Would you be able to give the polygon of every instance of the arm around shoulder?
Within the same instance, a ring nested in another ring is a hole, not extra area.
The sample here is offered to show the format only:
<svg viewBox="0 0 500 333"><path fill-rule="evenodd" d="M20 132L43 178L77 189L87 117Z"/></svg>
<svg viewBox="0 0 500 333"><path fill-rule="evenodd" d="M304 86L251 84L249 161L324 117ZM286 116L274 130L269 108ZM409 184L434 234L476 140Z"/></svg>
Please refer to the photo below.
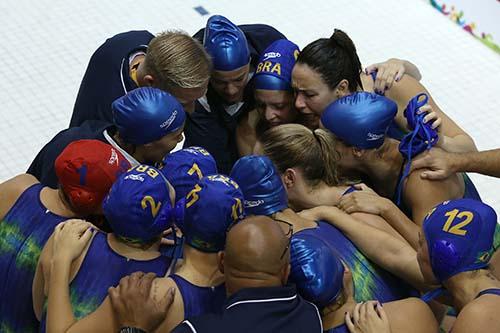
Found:
<svg viewBox="0 0 500 333"><path fill-rule="evenodd" d="M409 75L404 75L399 82L393 85L391 89L387 91L386 96L394 100L398 105L398 113L395 119L399 127L408 129L406 120L403 113L409 101L415 96L421 93L426 93L429 97L428 103L432 108L432 109L442 121L440 126L442 135L444 136L443 141L442 148L448 151L455 152L461 152L478 151L472 138L445 113L437 105L430 94L422 84Z"/></svg>

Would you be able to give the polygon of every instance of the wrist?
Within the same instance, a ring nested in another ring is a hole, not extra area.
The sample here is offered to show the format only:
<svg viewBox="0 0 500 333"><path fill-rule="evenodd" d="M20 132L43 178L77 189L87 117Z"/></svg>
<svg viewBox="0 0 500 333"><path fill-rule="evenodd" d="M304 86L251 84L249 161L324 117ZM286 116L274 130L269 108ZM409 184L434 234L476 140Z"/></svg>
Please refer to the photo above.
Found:
<svg viewBox="0 0 500 333"><path fill-rule="evenodd" d="M54 256L51 261L52 265L53 266L62 267L66 266L70 266L72 259L68 257L63 254L58 254Z"/></svg>
<svg viewBox="0 0 500 333"><path fill-rule="evenodd" d="M466 156L466 154L458 153L450 153L448 157L449 165L449 166L451 173L463 172L467 171L468 167L468 164L467 166L469 160Z"/></svg>
<svg viewBox="0 0 500 333"><path fill-rule="evenodd" d="M381 205L379 214L382 218L386 219L388 215L392 214L391 213L392 208L394 207L392 201L386 198L382 198L382 205Z"/></svg>
<svg viewBox="0 0 500 333"><path fill-rule="evenodd" d="M334 217L340 212L342 212L338 207L334 206L320 206L318 217L322 220L335 218Z"/></svg>

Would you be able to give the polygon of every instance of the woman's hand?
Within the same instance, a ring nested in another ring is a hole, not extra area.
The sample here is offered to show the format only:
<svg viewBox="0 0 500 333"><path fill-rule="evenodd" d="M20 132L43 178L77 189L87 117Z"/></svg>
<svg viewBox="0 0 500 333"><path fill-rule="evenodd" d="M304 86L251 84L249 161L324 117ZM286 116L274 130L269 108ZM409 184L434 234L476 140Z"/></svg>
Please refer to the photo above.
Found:
<svg viewBox="0 0 500 333"><path fill-rule="evenodd" d="M338 206L341 210L349 214L356 212L360 212L382 216L387 209L389 208L390 204L389 200L380 196L370 188L364 184L358 184L354 186L357 190L345 195L341 197Z"/></svg>
<svg viewBox="0 0 500 333"><path fill-rule="evenodd" d="M369 302L358 303L352 312L352 314L347 312L345 315L345 321L350 333L391 333L390 325L387 317L380 303L376 301L367 301Z"/></svg>
<svg viewBox="0 0 500 333"><path fill-rule="evenodd" d="M376 93L383 93L391 88L394 83L399 81L405 73L413 77L418 81L420 80L421 76L416 66L405 60L394 58L392 58L384 62L374 64L369 66L365 69L365 73L369 75L373 72L377 72L373 88Z"/></svg>
<svg viewBox="0 0 500 333"><path fill-rule="evenodd" d="M54 232L53 253L53 260L58 259L70 262L79 257L90 240L92 235L92 224L83 220L75 219L70 219L57 225Z"/></svg>

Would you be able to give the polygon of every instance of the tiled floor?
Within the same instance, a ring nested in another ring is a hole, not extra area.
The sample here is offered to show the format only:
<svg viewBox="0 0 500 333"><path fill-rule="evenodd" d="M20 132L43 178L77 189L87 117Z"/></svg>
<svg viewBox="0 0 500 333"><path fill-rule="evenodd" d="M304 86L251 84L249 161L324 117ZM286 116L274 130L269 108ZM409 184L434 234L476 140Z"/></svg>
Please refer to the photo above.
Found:
<svg viewBox="0 0 500 333"><path fill-rule="evenodd" d="M67 126L78 87L91 54L107 37L119 32L136 29L146 29L153 32L176 28L192 33L204 26L207 17L199 14L194 8L201 6L211 14L223 14L236 23L267 23L273 25L302 47L316 38L330 36L334 28L340 28L347 32L355 42L364 65L391 57L407 58L417 64L424 76L422 80L442 109L471 134L480 149L500 147L500 138L497 134L500 129L500 56L476 41L422 0L397 0L273 1L261 0L245 1L223 0L108 1L88 0L84 1L66 0L5 0L0 3L0 20L2 27L0 38L1 73L0 88L0 149L2 153L0 160L0 182L24 171L40 148L56 133ZM500 181L482 176L472 176L486 202L500 209L500 200L496 190Z"/></svg>

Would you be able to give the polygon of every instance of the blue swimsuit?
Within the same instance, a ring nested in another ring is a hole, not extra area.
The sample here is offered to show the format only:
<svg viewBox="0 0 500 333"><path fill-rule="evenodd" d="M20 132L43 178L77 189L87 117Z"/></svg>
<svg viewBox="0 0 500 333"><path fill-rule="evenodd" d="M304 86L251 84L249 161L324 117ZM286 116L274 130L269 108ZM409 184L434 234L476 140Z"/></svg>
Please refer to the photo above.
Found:
<svg viewBox="0 0 500 333"><path fill-rule="evenodd" d="M222 313L224 303L226 298L225 285L223 284L213 287L200 287L195 285L178 275L174 274L169 277L174 280L179 290L183 300L184 306L184 318L191 318L209 313Z"/></svg>
<svg viewBox="0 0 500 333"><path fill-rule="evenodd" d="M44 245L59 223L68 219L50 212L42 203L40 199L40 193L44 186L40 184L34 184L23 192L14 205L0 223L0 293L1 297L0 308L0 332L37 332L39 323L33 311L32 292L32 285L39 257Z"/></svg>

